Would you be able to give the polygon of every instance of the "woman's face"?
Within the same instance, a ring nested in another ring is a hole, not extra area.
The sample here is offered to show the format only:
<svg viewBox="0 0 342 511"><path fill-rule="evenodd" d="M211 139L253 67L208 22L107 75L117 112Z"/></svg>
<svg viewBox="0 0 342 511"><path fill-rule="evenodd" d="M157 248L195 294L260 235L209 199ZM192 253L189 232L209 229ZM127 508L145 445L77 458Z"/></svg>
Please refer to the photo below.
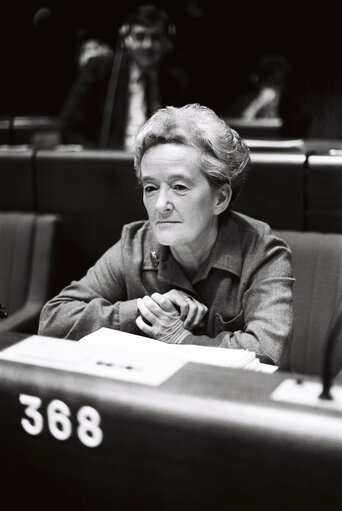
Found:
<svg viewBox="0 0 342 511"><path fill-rule="evenodd" d="M216 233L217 225L217 216L220 212L217 207L218 199L218 193L211 188L207 179L200 169L199 160L200 152L197 148L173 143L167 143L154 146L147 150L142 159L141 166L141 175L143 187L143 199L156 239L160 244L175 247L197 245L207 239L206 237Z"/></svg>

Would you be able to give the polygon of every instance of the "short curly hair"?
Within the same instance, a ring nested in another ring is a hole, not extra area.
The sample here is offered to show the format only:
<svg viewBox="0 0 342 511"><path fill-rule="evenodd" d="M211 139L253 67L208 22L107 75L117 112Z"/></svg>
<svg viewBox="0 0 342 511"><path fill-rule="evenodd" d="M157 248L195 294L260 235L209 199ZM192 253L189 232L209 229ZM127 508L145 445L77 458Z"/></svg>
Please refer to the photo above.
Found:
<svg viewBox="0 0 342 511"><path fill-rule="evenodd" d="M232 202L236 199L243 185L250 162L249 148L235 130L231 128L209 108L198 104L189 104L179 108L169 106L158 110L142 127L137 134L135 140L134 164L138 180L141 181L141 163L143 156L148 149L159 144L176 143L194 147L199 149L201 153L200 160L201 169L206 176L211 187L218 189L228 182L232 191Z"/></svg>

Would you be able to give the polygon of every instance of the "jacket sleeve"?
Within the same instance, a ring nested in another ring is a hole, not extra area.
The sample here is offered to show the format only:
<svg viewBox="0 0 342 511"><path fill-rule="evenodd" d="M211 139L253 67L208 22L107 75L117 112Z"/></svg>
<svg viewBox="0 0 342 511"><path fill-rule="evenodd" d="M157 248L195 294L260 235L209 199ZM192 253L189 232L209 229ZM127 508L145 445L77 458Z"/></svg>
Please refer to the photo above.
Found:
<svg viewBox="0 0 342 511"><path fill-rule="evenodd" d="M284 242L271 235L266 242L265 250L258 248L264 254L254 255L258 262L253 269L250 280L243 295L241 312L234 320L225 324L221 319L219 327L222 331L214 338L202 335L197 336L191 334L184 339L183 343L230 348L247 349L256 353L262 362L271 363L284 367L288 362L293 326L293 302L292 289L294 281L292 275L290 250Z"/></svg>
<svg viewBox="0 0 342 511"><path fill-rule="evenodd" d="M58 295L45 304L41 313L38 334L47 336L77 340L101 327L106 327L130 332L137 316L136 300L127 300L120 241L103 255L81 280L73 282Z"/></svg>

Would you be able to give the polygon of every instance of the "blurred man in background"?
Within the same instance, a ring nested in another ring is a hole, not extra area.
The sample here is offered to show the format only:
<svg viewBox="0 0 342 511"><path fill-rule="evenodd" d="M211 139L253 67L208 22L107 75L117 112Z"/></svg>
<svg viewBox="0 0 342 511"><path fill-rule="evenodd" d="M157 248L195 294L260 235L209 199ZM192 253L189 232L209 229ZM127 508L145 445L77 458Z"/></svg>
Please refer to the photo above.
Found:
<svg viewBox="0 0 342 511"><path fill-rule="evenodd" d="M172 38L175 33L175 28L167 13L150 4L139 8L130 15L120 30L115 55L108 54L92 58L83 66L62 110L61 115L63 143L79 143L86 147L106 147L131 150L135 134L149 116L162 106L171 105L180 106L187 100L188 80L184 72L167 62L167 57L173 46Z"/></svg>

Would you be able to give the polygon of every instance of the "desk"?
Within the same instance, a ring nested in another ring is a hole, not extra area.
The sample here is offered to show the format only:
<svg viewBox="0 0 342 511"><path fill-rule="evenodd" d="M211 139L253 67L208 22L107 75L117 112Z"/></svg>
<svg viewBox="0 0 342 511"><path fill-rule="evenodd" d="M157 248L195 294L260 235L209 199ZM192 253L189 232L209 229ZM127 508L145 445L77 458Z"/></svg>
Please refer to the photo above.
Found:
<svg viewBox="0 0 342 511"><path fill-rule="evenodd" d="M281 404L270 399L271 392L289 375L285 373L264 374L245 370L229 369L189 363L158 387L153 387L104 378L15 363L2 360L0 364L1 434L1 471L2 491L9 494L15 505L31 509L77 509L154 510L214 510L222 509L255 510L339 509L342 503L342 411L329 411L296 405ZM82 443L77 416L83 406L93 407L100 415L100 427L103 435L101 443L95 447L88 447ZM24 409L19 400L20 395L37 396L42 402L40 409L44 423L41 433L35 436L27 434L21 425ZM61 400L70 411L71 432L66 440L55 439L46 424L54 420L47 410L53 400ZM11 334L1 334L0 341L2 347L17 339Z"/></svg>
<svg viewBox="0 0 342 511"><path fill-rule="evenodd" d="M23 116L25 117L4 118L0 118L0 144L7 144L11 145L16 144L30 144L35 147L53 147L60 143L60 123L58 118L49 116Z"/></svg>

